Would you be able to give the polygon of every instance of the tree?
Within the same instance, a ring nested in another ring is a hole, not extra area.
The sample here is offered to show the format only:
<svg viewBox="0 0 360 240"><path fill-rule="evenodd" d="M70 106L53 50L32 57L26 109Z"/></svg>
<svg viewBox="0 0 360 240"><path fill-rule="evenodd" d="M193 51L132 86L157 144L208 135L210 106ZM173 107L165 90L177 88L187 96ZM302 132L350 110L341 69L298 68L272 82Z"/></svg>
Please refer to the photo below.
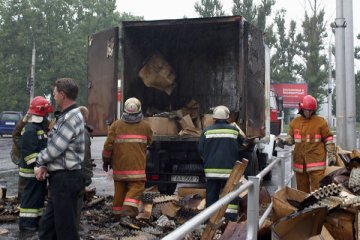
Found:
<svg viewBox="0 0 360 240"><path fill-rule="evenodd" d="M257 16L257 9L256 5L253 4L253 0L233 0L233 4L232 13L234 15L239 15L243 16L246 20L253 24L257 23L256 22Z"/></svg>
<svg viewBox="0 0 360 240"><path fill-rule="evenodd" d="M276 34L277 38L274 45L275 51L271 59L271 76L272 82L279 83L296 83L297 73L303 69L302 65L293 60L297 57L299 57L300 51L299 46L300 48L299 42L302 36L296 33L296 22L292 20L290 24L289 30L287 32L285 25L285 9L278 11L274 19L276 24L277 33Z"/></svg>
<svg viewBox="0 0 360 240"><path fill-rule="evenodd" d="M318 104L321 105L324 101L324 99L327 94L327 87L326 89L328 65L326 55L322 54L324 49L324 44L323 39L325 39L327 35L324 20L324 9L319 9L319 4L317 0L309 1L309 4L311 9L310 16L306 10L305 14L305 18L302 24L302 37L299 37L300 45L301 55L305 63L304 69L299 72L302 77L308 85L308 92L318 100Z"/></svg>
<svg viewBox="0 0 360 240"><path fill-rule="evenodd" d="M357 108L356 115L356 121L359 122L360 122L360 108L359 110L360 102L360 71L357 71L356 76L355 74L355 79L356 95L359 97L356 97L356 104ZM359 60L360 60L360 47L358 46L356 47L355 48L355 58ZM360 40L360 34L358 34L356 38Z"/></svg>
<svg viewBox="0 0 360 240"><path fill-rule="evenodd" d="M261 0L260 4L257 6L253 4L253 0L233 0L233 4L232 13L234 15L240 15L244 17L248 21L254 25L261 30L265 32L265 41L268 46L272 47L275 41L275 37L273 31L273 25L266 27L266 17L271 15L271 7L275 4L275 0Z"/></svg>
<svg viewBox="0 0 360 240"><path fill-rule="evenodd" d="M129 14L116 12L116 0L54 0L50 1L42 0L23 1L13 0L7 0L0 3L0 54L3 60L0 64L0 99L1 103L0 110L26 110L29 103L29 97L26 92L26 83L30 74L31 54L32 45L35 41L37 51L36 58L35 95L51 94L54 80L60 77L74 77L80 85L80 104L84 104L86 99L87 87L87 37L90 33L116 26L121 20L144 19L140 17L136 17Z"/></svg>
<svg viewBox="0 0 360 240"><path fill-rule="evenodd" d="M200 2L196 2L194 6L196 12L202 17L213 17L224 16L225 14L225 13L222 9L222 5L220 0L201 0L201 4Z"/></svg>

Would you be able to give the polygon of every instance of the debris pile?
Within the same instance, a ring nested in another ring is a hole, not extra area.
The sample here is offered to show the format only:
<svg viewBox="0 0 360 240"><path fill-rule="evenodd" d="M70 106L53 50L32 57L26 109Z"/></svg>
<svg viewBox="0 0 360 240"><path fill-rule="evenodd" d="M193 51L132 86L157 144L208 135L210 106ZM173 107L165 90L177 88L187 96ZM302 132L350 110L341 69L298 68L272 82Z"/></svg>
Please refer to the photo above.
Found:
<svg viewBox="0 0 360 240"><path fill-rule="evenodd" d="M315 191L309 194L293 189L286 187L274 194L273 199L273 224L272 229L274 239L289 239L294 236L284 230L285 226L293 225L305 230L306 224L311 222L314 231L308 231L308 238L315 235L326 239L359 239L360 201L360 152L357 150L350 151L345 151L338 147L337 150L337 166L331 166L326 168L325 177L320 181L321 187ZM325 212L322 218L313 218L318 210L322 208ZM300 223L308 217L307 222Z"/></svg>

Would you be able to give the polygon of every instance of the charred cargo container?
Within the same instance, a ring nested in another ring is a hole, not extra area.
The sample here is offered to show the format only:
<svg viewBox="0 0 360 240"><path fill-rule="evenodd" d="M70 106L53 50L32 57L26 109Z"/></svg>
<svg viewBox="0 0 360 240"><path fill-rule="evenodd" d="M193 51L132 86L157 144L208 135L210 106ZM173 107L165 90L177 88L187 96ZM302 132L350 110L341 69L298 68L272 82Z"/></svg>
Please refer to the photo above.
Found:
<svg viewBox="0 0 360 240"><path fill-rule="evenodd" d="M142 103L142 110L153 128L155 135L153 144L149 148L147 174L149 184L160 183L162 189L174 186L178 182L205 182L204 173L201 159L197 151L198 135L209 121L211 109L218 105L226 105L231 111L231 117L248 137L264 138L267 132L266 127L268 104L269 81L266 56L266 47L263 41L263 33L240 16L227 17L147 21L130 21L122 22L119 28L115 28L89 36L88 57L88 106L90 110L90 122L95 128L94 134L98 136L106 136L108 124L120 117L123 100L136 96ZM247 174L256 174L263 167L259 167L258 156L266 162L267 155L259 151L257 142L245 155L250 161Z"/></svg>

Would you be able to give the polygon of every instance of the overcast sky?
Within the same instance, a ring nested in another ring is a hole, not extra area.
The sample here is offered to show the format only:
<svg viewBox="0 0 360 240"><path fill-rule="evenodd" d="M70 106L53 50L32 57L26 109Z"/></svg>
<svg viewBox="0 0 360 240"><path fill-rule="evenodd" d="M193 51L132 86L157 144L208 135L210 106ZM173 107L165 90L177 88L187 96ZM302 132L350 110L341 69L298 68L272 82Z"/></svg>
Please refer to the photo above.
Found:
<svg viewBox="0 0 360 240"><path fill-rule="evenodd" d="M194 4L201 1L199 0L117 0L117 7L120 12L127 12L137 16L144 16L145 20L170 19L188 17L198 17L197 13L194 10ZM297 21L299 28L304 15L304 8L309 6L308 0L276 0L276 4L273 8L273 14L277 10L283 8L287 11L286 15L288 19L293 19ZM335 20L336 14L336 0L318 0L318 4L325 9L325 20L328 24L328 29L330 30L329 24ZM353 0L354 13L353 15L354 31L355 36L360 33L360 0ZM225 13L231 16L233 0L221 0ZM331 40L334 41L334 36ZM287 20L287 27L289 23ZM355 44L359 44L357 41ZM259 2L255 0L254 2ZM271 21L272 18L268 20Z"/></svg>

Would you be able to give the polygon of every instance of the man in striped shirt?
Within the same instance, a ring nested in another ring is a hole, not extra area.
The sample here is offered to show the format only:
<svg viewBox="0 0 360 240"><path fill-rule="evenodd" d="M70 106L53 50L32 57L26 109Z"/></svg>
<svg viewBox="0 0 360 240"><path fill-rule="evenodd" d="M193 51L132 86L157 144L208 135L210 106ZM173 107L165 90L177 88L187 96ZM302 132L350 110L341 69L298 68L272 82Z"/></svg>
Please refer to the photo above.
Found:
<svg viewBox="0 0 360 240"><path fill-rule="evenodd" d="M39 239L79 239L79 235L77 229L77 200L84 185L81 170L81 163L84 158L85 141L84 138L84 122L83 117L76 103L76 99L78 95L78 86L75 80L68 78L61 78L56 80L53 95L59 111L56 116L57 120L50 132L47 147L38 154L37 161L37 167L35 173L38 180L44 180L47 174L49 174L49 188L50 194L46 210L40 222Z"/></svg>
<svg viewBox="0 0 360 240"><path fill-rule="evenodd" d="M204 169L206 177L206 207L208 207L218 200L221 189L224 187L229 176L236 161L240 159L240 146L243 140L238 129L234 126L228 123L228 120L230 112L226 106L218 106L214 109L213 114L214 124L204 129L200 138L198 148L199 152L202 157L204 165ZM238 199L229 204L225 214L225 217L229 220L236 220L238 209Z"/></svg>
<svg viewBox="0 0 360 240"><path fill-rule="evenodd" d="M131 222L129 218L137 216L141 195L145 187L146 173L145 175L147 146L151 144L152 140L152 131L149 124L143 120L143 116L140 101L136 98L129 98L124 105L124 111L121 118L113 123L110 127L107 138L105 142L102 154L103 162L103 170L107 172L110 166L113 170L113 175L115 190L113 201L113 206L112 210L115 222L120 220L120 223L130 226Z"/></svg>

